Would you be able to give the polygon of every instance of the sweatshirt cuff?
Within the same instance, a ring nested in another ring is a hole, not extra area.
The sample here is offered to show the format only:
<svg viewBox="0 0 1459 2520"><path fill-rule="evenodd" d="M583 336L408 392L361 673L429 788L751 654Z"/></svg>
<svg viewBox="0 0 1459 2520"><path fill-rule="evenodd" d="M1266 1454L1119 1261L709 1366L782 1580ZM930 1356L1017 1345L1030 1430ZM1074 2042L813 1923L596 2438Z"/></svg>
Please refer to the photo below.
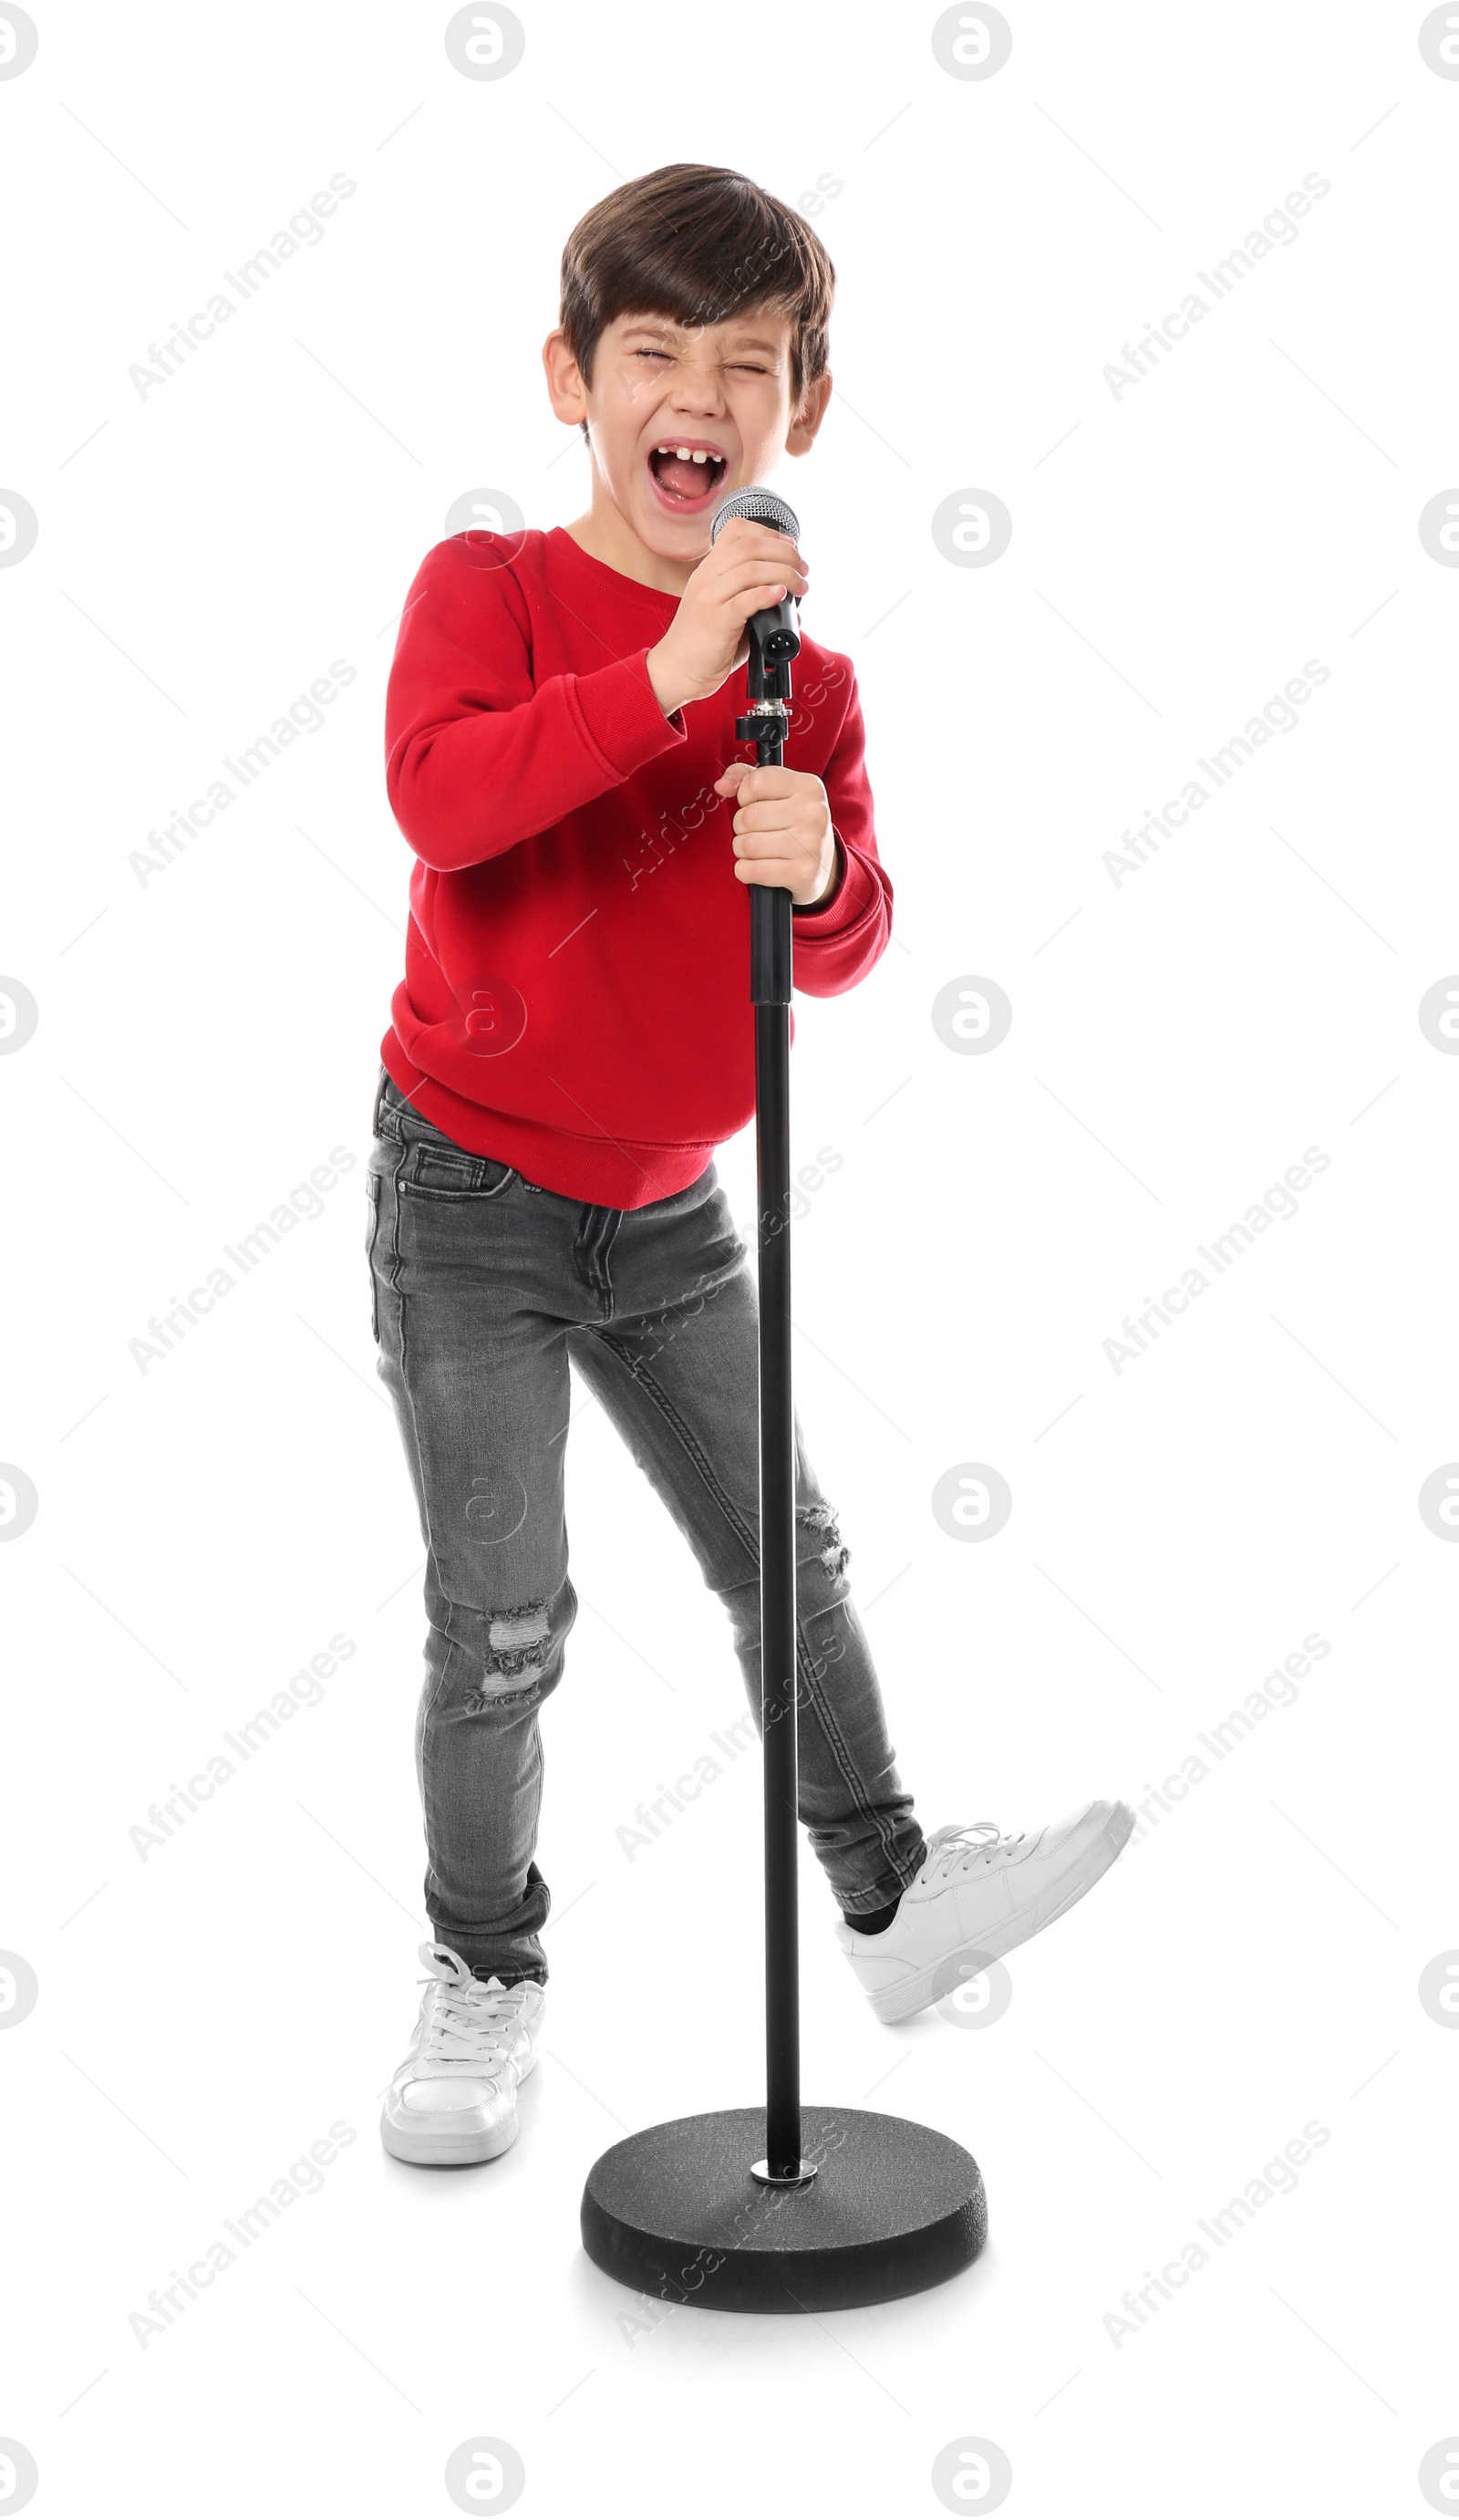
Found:
<svg viewBox="0 0 1459 2520"><path fill-rule="evenodd" d="M688 740L681 711L667 717L648 678L646 648L588 675L577 678L571 688L586 738L617 782L623 780L645 762Z"/></svg>
<svg viewBox="0 0 1459 2520"><path fill-rule="evenodd" d="M798 908L793 911L794 933L798 942L813 942L842 933L856 924L871 905L876 888L873 878L862 860L849 849L837 833L837 845L842 865L841 879L829 899L814 908Z"/></svg>

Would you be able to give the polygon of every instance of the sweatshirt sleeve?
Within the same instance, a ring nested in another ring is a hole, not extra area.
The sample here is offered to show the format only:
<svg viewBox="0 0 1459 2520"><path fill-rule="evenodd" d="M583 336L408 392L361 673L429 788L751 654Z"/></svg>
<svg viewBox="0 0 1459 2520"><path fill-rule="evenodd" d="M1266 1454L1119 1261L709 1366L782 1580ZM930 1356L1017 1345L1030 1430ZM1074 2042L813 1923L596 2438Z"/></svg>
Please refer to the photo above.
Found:
<svg viewBox="0 0 1459 2520"><path fill-rule="evenodd" d="M864 764L864 730L855 677L848 663L849 696L844 717L822 776L842 863L841 879L829 900L819 908L792 913L794 988L807 996L829 997L844 993L865 976L882 955L891 933L893 890L879 858L874 832L872 800Z"/></svg>
<svg viewBox="0 0 1459 2520"><path fill-rule="evenodd" d="M497 538L475 534L451 538L428 553L412 586L402 620L386 695L386 786L393 816L416 854L429 868L451 872L490 860L618 784L644 763L687 740L682 716L666 717L647 675L646 648L585 675L560 674L534 689L527 607L511 571L481 550Z"/></svg>

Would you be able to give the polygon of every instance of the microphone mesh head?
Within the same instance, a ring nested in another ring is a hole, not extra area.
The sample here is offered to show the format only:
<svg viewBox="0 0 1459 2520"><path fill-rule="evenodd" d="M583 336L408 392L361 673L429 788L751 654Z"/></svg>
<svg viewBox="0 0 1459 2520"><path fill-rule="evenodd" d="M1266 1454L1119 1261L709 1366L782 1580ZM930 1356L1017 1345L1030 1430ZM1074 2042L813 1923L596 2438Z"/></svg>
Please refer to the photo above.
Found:
<svg viewBox="0 0 1459 2520"><path fill-rule="evenodd" d="M735 517L744 517L786 534L798 542L799 523L794 512L780 495L766 487L751 485L728 496L716 510L711 525L711 542L716 539L724 524Z"/></svg>

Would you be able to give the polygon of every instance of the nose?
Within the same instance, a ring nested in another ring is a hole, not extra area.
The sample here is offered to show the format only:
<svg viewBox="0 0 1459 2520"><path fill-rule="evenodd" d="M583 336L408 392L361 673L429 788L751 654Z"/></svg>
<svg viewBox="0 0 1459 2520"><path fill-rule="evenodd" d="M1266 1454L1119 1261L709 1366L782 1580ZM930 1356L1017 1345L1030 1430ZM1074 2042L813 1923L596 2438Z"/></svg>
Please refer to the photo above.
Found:
<svg viewBox="0 0 1459 2520"><path fill-rule="evenodd" d="M672 407L678 412L713 416L721 415L725 408L722 384L718 368L684 360L679 367L671 396Z"/></svg>

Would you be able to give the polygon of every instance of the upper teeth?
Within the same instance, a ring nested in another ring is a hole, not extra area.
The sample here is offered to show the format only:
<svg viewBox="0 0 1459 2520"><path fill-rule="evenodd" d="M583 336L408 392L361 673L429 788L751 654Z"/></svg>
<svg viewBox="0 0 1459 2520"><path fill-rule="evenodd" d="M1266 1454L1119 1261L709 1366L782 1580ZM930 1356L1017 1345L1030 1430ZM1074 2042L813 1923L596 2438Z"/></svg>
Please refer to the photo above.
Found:
<svg viewBox="0 0 1459 2520"><path fill-rule="evenodd" d="M675 446L665 443L656 448L655 452L675 455L680 460L703 464L711 460L719 461L719 457L711 456L708 450L690 448L684 446Z"/></svg>

